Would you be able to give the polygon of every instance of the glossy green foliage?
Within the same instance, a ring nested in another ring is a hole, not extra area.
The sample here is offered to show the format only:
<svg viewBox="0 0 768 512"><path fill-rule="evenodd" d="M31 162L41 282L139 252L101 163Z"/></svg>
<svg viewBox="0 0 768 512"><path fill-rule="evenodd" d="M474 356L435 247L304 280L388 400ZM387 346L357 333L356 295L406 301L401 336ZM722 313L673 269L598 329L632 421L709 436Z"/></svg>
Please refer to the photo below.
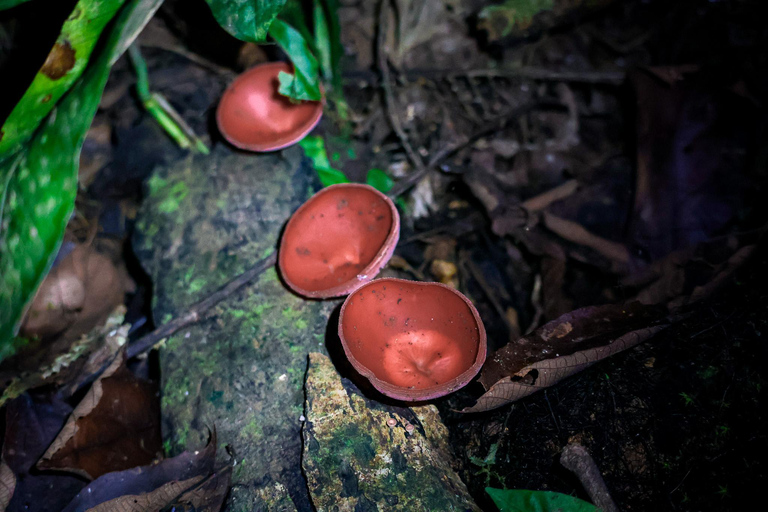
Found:
<svg viewBox="0 0 768 512"><path fill-rule="evenodd" d="M263 42L267 35L270 25L282 8L286 0L206 0L217 22L229 33L240 40L252 42Z"/></svg>
<svg viewBox="0 0 768 512"><path fill-rule="evenodd" d="M311 160L320 180L321 184L325 187L340 183L348 183L349 181L343 172L332 167L328 158L323 138L319 136L308 136L298 143L304 151L306 156Z"/></svg>
<svg viewBox="0 0 768 512"><path fill-rule="evenodd" d="M26 2L30 0L0 0L0 11L11 8Z"/></svg>
<svg viewBox="0 0 768 512"><path fill-rule="evenodd" d="M40 123L82 73L105 26L126 0L80 0L64 24L58 37L46 60L22 98L17 104L0 130L0 158L15 151L29 138Z"/></svg>
<svg viewBox="0 0 768 512"><path fill-rule="evenodd" d="M281 20L275 19L268 32L281 47L292 61L294 68L294 74L280 72L279 77L280 84L278 93L298 100L320 100L322 96L320 91L319 76L320 67L317 60L313 54L307 41L300 32Z"/></svg>
<svg viewBox="0 0 768 512"><path fill-rule="evenodd" d="M109 37L97 58L93 59L82 75L72 86L30 138L15 154L6 156L0 163L0 176L3 186L0 196L0 360L12 354L19 343L14 337L22 314L51 265L62 239L64 230L73 210L77 186L77 174L80 152L85 136L97 109L110 67L129 40L135 38L142 25L137 19L149 20L148 12L156 10L161 0L132 0L118 13Z"/></svg>
<svg viewBox="0 0 768 512"><path fill-rule="evenodd" d="M323 79L329 82L332 80L333 72L333 68L330 39L329 28L322 2L316 0L313 5L313 15L315 39L315 49L323 77Z"/></svg>
<svg viewBox="0 0 768 512"><path fill-rule="evenodd" d="M569 495L548 491L538 491L514 489L504 490L487 487L486 491L492 499L501 512L599 512L595 506L587 502Z"/></svg>
<svg viewBox="0 0 768 512"><path fill-rule="evenodd" d="M395 182L385 172L377 168L369 169L366 179L366 183L383 193L388 193L392 188Z"/></svg>
<svg viewBox="0 0 768 512"><path fill-rule="evenodd" d="M338 0L316 0L312 1L311 21L306 20L301 0L288 0L278 18L295 31L290 40L294 46L289 48L271 31L270 33L294 62L298 59L315 60L318 65L297 70L298 79L286 78L285 88L279 92L295 99L306 99L314 96L314 90L308 92L302 88L307 83L312 83L317 80L307 73L313 70L321 75L326 88L325 93L338 110L346 112L346 106L341 93L342 81L340 63L343 52L340 36L340 28L337 11L338 7Z"/></svg>

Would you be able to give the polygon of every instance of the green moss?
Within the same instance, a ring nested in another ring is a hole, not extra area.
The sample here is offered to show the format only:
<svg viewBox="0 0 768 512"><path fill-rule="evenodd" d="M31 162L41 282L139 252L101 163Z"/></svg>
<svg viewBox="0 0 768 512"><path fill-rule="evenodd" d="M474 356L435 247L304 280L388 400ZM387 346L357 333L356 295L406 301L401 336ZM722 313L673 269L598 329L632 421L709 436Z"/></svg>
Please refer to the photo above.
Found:
<svg viewBox="0 0 768 512"><path fill-rule="evenodd" d="M215 390L210 393L208 400L212 404L216 405L221 403L224 392L220 390Z"/></svg>
<svg viewBox="0 0 768 512"><path fill-rule="evenodd" d="M272 305L261 303L263 304L259 304L254 310L254 313L259 316L260 316L267 310L272 308Z"/></svg>
<svg viewBox="0 0 768 512"><path fill-rule="evenodd" d="M206 284L205 280L201 278L198 278L194 280L189 284L189 293L193 294L198 292L204 288Z"/></svg>
<svg viewBox="0 0 768 512"><path fill-rule="evenodd" d="M282 317L288 320L293 320L299 318L302 314L302 312L296 310L289 306L290 307L284 308L282 311Z"/></svg>
<svg viewBox="0 0 768 512"><path fill-rule="evenodd" d="M294 327L295 327L300 330L304 330L307 328L308 324L306 320L302 318L298 318L294 323Z"/></svg>
<svg viewBox="0 0 768 512"><path fill-rule="evenodd" d="M254 416L253 416L243 429L243 433L247 436L256 439L263 437L263 428L261 424L257 420Z"/></svg>
<svg viewBox="0 0 768 512"><path fill-rule="evenodd" d="M156 174L153 174L151 178L148 180L148 184L150 195L156 195L159 191L167 186L167 181Z"/></svg>
<svg viewBox="0 0 768 512"><path fill-rule="evenodd" d="M189 190L186 184L182 180L172 186L168 192L167 196L158 204L158 211L165 213L171 213L175 212L180 208L180 204L188 194Z"/></svg>
<svg viewBox="0 0 768 512"><path fill-rule="evenodd" d="M147 238L151 238L157 235L159 231L159 226L155 224L152 224L146 229L145 234Z"/></svg>

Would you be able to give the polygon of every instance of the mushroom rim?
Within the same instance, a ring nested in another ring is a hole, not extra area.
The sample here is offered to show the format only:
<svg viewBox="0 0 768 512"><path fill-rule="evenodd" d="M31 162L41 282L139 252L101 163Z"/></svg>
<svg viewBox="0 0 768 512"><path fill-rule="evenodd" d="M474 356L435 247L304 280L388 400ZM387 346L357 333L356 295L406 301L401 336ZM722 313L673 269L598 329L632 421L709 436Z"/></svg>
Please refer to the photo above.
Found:
<svg viewBox="0 0 768 512"><path fill-rule="evenodd" d="M349 295L376 279L370 278L361 279L360 276L375 276L387 263L393 254L399 239L400 229L400 217L394 202L386 195L370 185L359 183L341 183L328 186L315 193L300 206L290 217L283 230L278 251L278 269L281 277L287 286L294 292L303 297L313 299L328 299ZM314 199L331 191L340 188L361 189L373 192L386 202L392 216L392 224L388 234L378 251L369 264L364 267L355 277L343 283L327 289L313 291L304 289L292 281L286 274L284 270L284 253L285 235L289 230L300 212Z"/></svg>
<svg viewBox="0 0 768 512"><path fill-rule="evenodd" d="M322 96L320 100L299 100L298 103L317 104L313 115L307 119L307 127L286 142L278 145L268 144L252 144L242 143L227 133L222 126L222 115L220 107L222 99L229 91L232 86L237 83L240 78L249 73L255 70L266 70L270 68L278 68L278 73L285 70L286 65L291 71L295 73L295 68L292 63L283 61L275 61L260 64L252 67L243 72L227 85L216 107L215 117L217 129L226 142L238 149L246 151L264 153L280 151L298 143L308 135L319 123L324 112L325 102L325 96L321 87L321 92Z"/></svg>
<svg viewBox="0 0 768 512"><path fill-rule="evenodd" d="M338 327L338 335L346 357L358 373L365 378L380 392L389 397L397 400L413 402L430 400L450 394L466 386L479 372L487 359L487 333L479 313L473 303L461 292L440 282L426 282L397 278L384 277L372 280L355 289L345 300L340 309ZM478 352L472 365L466 370L457 376L443 384L419 389L407 388L394 385L375 376L373 372L354 358L348 348L343 332L342 324L346 308L354 294L364 287L383 282L402 283L419 286L436 286L441 287L453 293L463 300L468 307L475 321L478 331Z"/></svg>

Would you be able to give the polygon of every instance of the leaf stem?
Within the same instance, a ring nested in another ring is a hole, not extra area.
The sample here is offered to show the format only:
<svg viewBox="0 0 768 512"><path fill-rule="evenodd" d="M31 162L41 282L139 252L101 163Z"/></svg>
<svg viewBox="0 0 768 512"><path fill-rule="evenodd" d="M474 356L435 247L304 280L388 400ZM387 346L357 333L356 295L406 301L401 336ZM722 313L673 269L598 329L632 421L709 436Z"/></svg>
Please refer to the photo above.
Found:
<svg viewBox="0 0 768 512"><path fill-rule="evenodd" d="M168 101L162 95L150 91L147 65L137 44L132 44L128 50L130 58L136 74L136 91L145 109L174 141L180 147L184 149L192 149L205 155L209 154L209 149L203 141L199 138Z"/></svg>

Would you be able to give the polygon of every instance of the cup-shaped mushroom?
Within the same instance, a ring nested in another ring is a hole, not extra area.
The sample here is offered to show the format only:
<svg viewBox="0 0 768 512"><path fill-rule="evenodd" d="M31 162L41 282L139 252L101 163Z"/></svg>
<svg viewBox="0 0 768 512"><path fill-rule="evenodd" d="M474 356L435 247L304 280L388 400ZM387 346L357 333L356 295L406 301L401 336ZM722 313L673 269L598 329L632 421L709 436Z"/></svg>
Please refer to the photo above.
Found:
<svg viewBox="0 0 768 512"><path fill-rule="evenodd" d="M466 297L454 289L439 283L426 283L389 278L381 278L373 281L357 290L346 299L340 313L339 334L345 354L354 368L378 390L389 397L405 401L422 401L444 396L468 384L479 371L486 358L486 331L476 309Z"/></svg>
<svg viewBox="0 0 768 512"><path fill-rule="evenodd" d="M299 295L312 298L328 298L346 295L375 277L392 256L399 237L399 215L393 202L385 195L368 185L347 183L330 186L315 194L294 213L287 224L280 245L278 263L284 282Z"/></svg>
<svg viewBox="0 0 768 512"><path fill-rule="evenodd" d="M305 101L295 102L278 93L280 72L292 73L292 66L283 62L274 62L260 65L250 69L239 76L226 90L217 108L216 119L220 131L227 141L240 149L263 152L283 149L303 139L318 123L322 115L323 106L321 101Z"/></svg>

